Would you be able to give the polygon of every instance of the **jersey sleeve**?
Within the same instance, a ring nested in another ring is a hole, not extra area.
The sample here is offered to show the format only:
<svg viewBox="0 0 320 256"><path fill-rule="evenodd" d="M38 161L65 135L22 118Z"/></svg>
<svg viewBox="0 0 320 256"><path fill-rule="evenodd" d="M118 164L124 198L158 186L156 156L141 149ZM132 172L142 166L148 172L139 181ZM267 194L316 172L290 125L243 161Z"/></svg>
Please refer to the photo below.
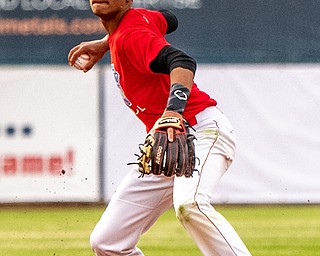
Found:
<svg viewBox="0 0 320 256"><path fill-rule="evenodd" d="M171 12L167 10L162 10L158 11L165 17L167 23L167 27L166 34L169 34L175 31L178 27L178 20L176 16Z"/></svg>
<svg viewBox="0 0 320 256"><path fill-rule="evenodd" d="M154 24L154 25L159 31L162 35L165 35L167 33L168 27L168 21L164 13L167 13L164 11L152 11L148 10L144 15L146 15L150 24L150 22Z"/></svg>
<svg viewBox="0 0 320 256"><path fill-rule="evenodd" d="M128 60L135 68L141 72L152 72L150 68L150 63L155 59L158 54L165 46L170 45L164 37L167 27L165 18L163 17L161 13L157 12L156 16L152 17L152 18L146 15L143 16L144 21L133 29L129 29L125 34L121 50Z"/></svg>

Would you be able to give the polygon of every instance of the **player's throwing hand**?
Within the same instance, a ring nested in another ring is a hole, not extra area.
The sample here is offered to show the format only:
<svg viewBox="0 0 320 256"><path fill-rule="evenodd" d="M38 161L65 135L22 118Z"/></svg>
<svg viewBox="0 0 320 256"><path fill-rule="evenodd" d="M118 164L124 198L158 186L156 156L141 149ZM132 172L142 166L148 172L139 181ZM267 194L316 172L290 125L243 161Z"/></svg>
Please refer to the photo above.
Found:
<svg viewBox="0 0 320 256"><path fill-rule="evenodd" d="M104 55L109 49L108 38L108 36L105 37L101 39L88 42L83 42L76 46L71 49L68 56L68 61L70 66L74 66L78 69L83 70L81 71L86 72L90 70ZM84 54L89 55L89 60L82 66L76 64L77 60Z"/></svg>

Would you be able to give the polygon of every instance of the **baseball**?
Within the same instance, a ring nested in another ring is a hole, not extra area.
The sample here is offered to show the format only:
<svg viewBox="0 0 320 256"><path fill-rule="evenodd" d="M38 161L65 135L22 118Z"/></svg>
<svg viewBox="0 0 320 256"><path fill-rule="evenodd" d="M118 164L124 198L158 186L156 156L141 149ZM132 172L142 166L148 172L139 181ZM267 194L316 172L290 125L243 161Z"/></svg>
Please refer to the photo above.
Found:
<svg viewBox="0 0 320 256"><path fill-rule="evenodd" d="M75 62L74 67L78 69L79 70L83 70L84 66L87 64L90 59L90 56L87 54L82 54L80 57L79 56Z"/></svg>

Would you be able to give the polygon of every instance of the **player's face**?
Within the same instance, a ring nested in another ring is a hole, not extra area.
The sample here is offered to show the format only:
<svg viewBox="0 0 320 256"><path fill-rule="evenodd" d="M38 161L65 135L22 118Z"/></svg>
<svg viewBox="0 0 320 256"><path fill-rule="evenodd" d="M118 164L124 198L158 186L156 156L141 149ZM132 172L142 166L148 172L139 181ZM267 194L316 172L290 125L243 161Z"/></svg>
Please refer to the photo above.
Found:
<svg viewBox="0 0 320 256"><path fill-rule="evenodd" d="M95 15L100 17L104 19L109 19L117 15L117 13L121 12L127 1L125 0L90 0L91 9Z"/></svg>

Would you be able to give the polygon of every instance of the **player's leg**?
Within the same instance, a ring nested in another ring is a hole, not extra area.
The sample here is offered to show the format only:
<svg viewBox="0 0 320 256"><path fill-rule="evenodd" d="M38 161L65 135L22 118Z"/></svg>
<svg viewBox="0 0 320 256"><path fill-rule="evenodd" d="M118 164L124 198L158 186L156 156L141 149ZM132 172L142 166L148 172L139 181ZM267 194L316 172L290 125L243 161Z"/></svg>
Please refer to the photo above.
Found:
<svg viewBox="0 0 320 256"><path fill-rule="evenodd" d="M92 233L90 239L91 245L95 253L100 256L125 255L144 255L136 246L139 239L140 235L147 231L158 218L161 214L172 206L172 193L173 179L162 176L147 175L142 178L138 178L139 172L133 169L125 178L111 200L106 210L97 224Z"/></svg>
<svg viewBox="0 0 320 256"><path fill-rule="evenodd" d="M196 155L201 161L198 167L199 173L194 173L193 178L185 178L183 177L175 178L174 185L174 205L178 219L190 234L204 255L222 255L226 256L231 255L251 255L246 247L228 221L211 206L210 202L214 192L214 188L228 168L231 163L234 156L235 144L235 138L230 125L228 121L222 113L215 108L209 108L197 116L198 124L195 128L197 140L195 141Z"/></svg>

